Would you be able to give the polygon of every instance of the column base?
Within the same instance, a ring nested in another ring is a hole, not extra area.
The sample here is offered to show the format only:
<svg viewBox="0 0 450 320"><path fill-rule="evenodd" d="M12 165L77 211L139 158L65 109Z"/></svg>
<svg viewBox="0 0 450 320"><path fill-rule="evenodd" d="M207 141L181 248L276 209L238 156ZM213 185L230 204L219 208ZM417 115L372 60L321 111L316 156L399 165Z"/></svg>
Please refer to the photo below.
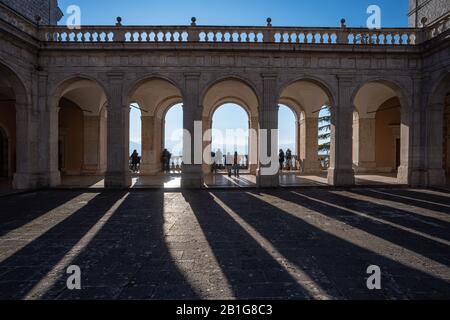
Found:
<svg viewBox="0 0 450 320"><path fill-rule="evenodd" d="M409 185L410 181L409 167L405 166L400 166L398 169L397 179L399 184Z"/></svg>
<svg viewBox="0 0 450 320"><path fill-rule="evenodd" d="M317 174L323 172L323 170L322 170L319 162L314 162L308 161L305 159L300 162L300 167L302 171L302 173L309 174Z"/></svg>
<svg viewBox="0 0 450 320"><path fill-rule="evenodd" d="M351 186L355 184L355 180L354 173L353 169L336 169L330 168L328 171L328 184L332 186Z"/></svg>
<svg viewBox="0 0 450 320"><path fill-rule="evenodd" d="M119 189L128 188L130 187L132 183L131 176L130 172L107 172L105 176L105 188L115 189Z"/></svg>
<svg viewBox="0 0 450 320"><path fill-rule="evenodd" d="M444 169L428 169L427 174L427 178L428 186L442 186L446 185L446 173Z"/></svg>
<svg viewBox="0 0 450 320"><path fill-rule="evenodd" d="M257 175L258 169L258 165L256 164L253 164L249 165L249 170L251 175Z"/></svg>
<svg viewBox="0 0 450 320"><path fill-rule="evenodd" d="M162 173L162 164L142 164L141 162L140 169L140 174L149 176L150 175L155 175L160 173L161 171Z"/></svg>
<svg viewBox="0 0 450 320"><path fill-rule="evenodd" d="M265 188L275 188L279 187L280 183L279 178L279 174L273 175L262 175L259 168L258 168L257 173L256 182L258 186L258 187Z"/></svg>
<svg viewBox="0 0 450 320"><path fill-rule="evenodd" d="M100 168L99 169L98 165L83 165L81 172L82 175L89 176L93 176L100 175L102 174Z"/></svg>
<svg viewBox="0 0 450 320"><path fill-rule="evenodd" d="M412 169L406 166L400 166L398 169L398 183L400 184L407 185L413 187L427 187L429 183L428 176L429 178L429 171L419 168Z"/></svg>
<svg viewBox="0 0 450 320"><path fill-rule="evenodd" d="M204 188L204 185L203 172L202 165L184 165L182 169L181 184L181 188L192 189Z"/></svg>
<svg viewBox="0 0 450 320"><path fill-rule="evenodd" d="M55 187L59 186L61 183L61 176L59 170L54 172L42 173L37 174L27 173L15 173L13 179L13 188L19 190L25 190L42 188Z"/></svg>
<svg viewBox="0 0 450 320"><path fill-rule="evenodd" d="M373 173L378 172L377 169L376 163L374 162L359 162L359 163L354 165L354 169L355 173Z"/></svg>

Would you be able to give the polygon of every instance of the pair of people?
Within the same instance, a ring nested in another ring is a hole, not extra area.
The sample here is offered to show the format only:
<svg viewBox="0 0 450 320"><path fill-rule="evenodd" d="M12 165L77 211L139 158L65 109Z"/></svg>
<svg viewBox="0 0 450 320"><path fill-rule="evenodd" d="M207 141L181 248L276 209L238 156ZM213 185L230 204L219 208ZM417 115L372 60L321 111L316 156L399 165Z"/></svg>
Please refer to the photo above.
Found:
<svg viewBox="0 0 450 320"><path fill-rule="evenodd" d="M293 160L292 151L289 149L287 149L286 153L281 149L280 148L279 155L280 171L283 171L284 165L285 161L286 163L286 167L289 169L287 170L291 170L292 166L292 158Z"/></svg>
<svg viewBox="0 0 450 320"><path fill-rule="evenodd" d="M229 153L228 152L225 158L225 162L227 170L228 176L231 177L233 172L235 177L239 177L240 175L240 170L239 157L237 151L236 153L235 151L234 156Z"/></svg>
<svg viewBox="0 0 450 320"><path fill-rule="evenodd" d="M161 156L161 161L164 173L170 173L170 162L172 155L167 149L164 149Z"/></svg>

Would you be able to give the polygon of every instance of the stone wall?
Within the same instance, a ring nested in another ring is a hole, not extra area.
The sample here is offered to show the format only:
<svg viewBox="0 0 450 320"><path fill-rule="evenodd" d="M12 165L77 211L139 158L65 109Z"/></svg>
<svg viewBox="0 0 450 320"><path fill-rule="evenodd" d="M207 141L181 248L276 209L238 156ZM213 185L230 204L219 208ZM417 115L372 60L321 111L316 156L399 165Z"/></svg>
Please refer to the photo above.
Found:
<svg viewBox="0 0 450 320"><path fill-rule="evenodd" d="M32 21L35 21L35 16L40 16L42 20L41 19L41 24L46 25L56 25L58 21L62 16L62 13L58 6L57 0L0 0L0 3L4 4L25 17Z"/></svg>
<svg viewBox="0 0 450 320"><path fill-rule="evenodd" d="M409 27L421 27L422 25L421 21L423 17L427 17L427 24L431 24L438 19L450 11L450 0L409 0Z"/></svg>

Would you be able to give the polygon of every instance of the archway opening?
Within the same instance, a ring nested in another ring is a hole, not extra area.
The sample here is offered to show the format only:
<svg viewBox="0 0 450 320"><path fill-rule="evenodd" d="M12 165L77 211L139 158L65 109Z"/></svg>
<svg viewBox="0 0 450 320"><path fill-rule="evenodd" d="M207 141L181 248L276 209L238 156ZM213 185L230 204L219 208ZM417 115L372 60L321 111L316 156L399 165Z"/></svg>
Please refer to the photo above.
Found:
<svg viewBox="0 0 450 320"><path fill-rule="evenodd" d="M445 171L446 181L446 185L450 185L450 87L447 89L449 90L446 96L445 105L444 118L443 133L444 137L443 150L443 168Z"/></svg>
<svg viewBox="0 0 450 320"><path fill-rule="evenodd" d="M85 186L102 185L107 166L107 102L106 95L100 85L93 80L85 79L71 79L60 87L55 97L59 111L58 115L57 152L57 164L61 177L62 184L66 186Z"/></svg>
<svg viewBox="0 0 450 320"><path fill-rule="evenodd" d="M140 174L140 166L142 151L142 125L141 114L142 112L140 106L136 103L130 104L130 114L129 118L130 123L129 128L129 149L130 161L129 165L131 170L133 174Z"/></svg>
<svg viewBox="0 0 450 320"><path fill-rule="evenodd" d="M9 177L9 143L8 138L5 131L1 126L0 128L0 179L5 179Z"/></svg>
<svg viewBox="0 0 450 320"><path fill-rule="evenodd" d="M323 185L327 184L327 169L329 161L329 147L331 143L330 128L330 115L328 110L325 106L333 105L333 100L327 86L317 80L309 79L303 79L291 83L283 90L280 96L279 103L290 107L297 120L296 135L297 139L296 146L298 173L287 178L285 174L280 176L280 184L286 186ZM283 130L284 123L280 121L279 126L280 130Z"/></svg>
<svg viewBox="0 0 450 320"><path fill-rule="evenodd" d="M203 129L203 164L202 169L205 186L238 187L255 186L257 181L258 155L258 140L259 114L258 107L260 103L254 87L247 81L239 78L229 77L217 81L213 83L203 91L202 98L203 111L202 115ZM239 168L239 177L228 177L228 171L225 166L226 156L230 153L228 161ZM236 161L233 152L237 152Z"/></svg>
<svg viewBox="0 0 450 320"><path fill-rule="evenodd" d="M130 156L135 149L137 149L140 160L133 184L135 187L146 186L157 186L170 188L175 187L180 187L180 175L182 167L182 148L179 148L179 144L173 141L176 129L180 132L183 127L182 96L181 92L175 84L168 80L157 77L151 77L140 80L133 86L128 94L128 101L134 114L131 114L131 121L135 122L133 131L130 131L130 146L137 141L140 143L141 152L138 145L130 149ZM140 134L138 129L140 124Z"/></svg>
<svg viewBox="0 0 450 320"><path fill-rule="evenodd" d="M360 88L354 99L354 104L355 108L353 122L353 168L355 172L357 184L396 184L398 181L398 174L402 159L402 148L408 152L408 148L403 148L406 140L402 136L401 101L397 90L395 86L380 82L369 82Z"/></svg>
<svg viewBox="0 0 450 320"><path fill-rule="evenodd" d="M12 189L12 180L13 176L16 171L16 94L13 85L10 81L9 77L3 74L0 74L0 189Z"/></svg>
<svg viewBox="0 0 450 320"><path fill-rule="evenodd" d="M164 172L174 174L181 173L182 169L183 161L183 105L180 103L174 105L166 112L164 120L165 125L164 128L164 141L163 150L167 150L168 154L165 155L169 157L166 160L162 159L168 166ZM163 156L164 159L164 153Z"/></svg>
<svg viewBox="0 0 450 320"><path fill-rule="evenodd" d="M280 166L281 172L294 172L298 171L300 167L298 159L298 152L300 148L299 141L299 124L298 117L292 108L284 104L279 104L278 123L279 132L278 137L278 143L280 155L280 161L283 161Z"/></svg>
<svg viewBox="0 0 450 320"><path fill-rule="evenodd" d="M249 126L250 120L247 112L244 107L234 103L225 103L217 108L214 112L212 117L211 162L211 172L221 174L225 173L229 174L232 173L236 176L244 171L248 173L249 165Z"/></svg>

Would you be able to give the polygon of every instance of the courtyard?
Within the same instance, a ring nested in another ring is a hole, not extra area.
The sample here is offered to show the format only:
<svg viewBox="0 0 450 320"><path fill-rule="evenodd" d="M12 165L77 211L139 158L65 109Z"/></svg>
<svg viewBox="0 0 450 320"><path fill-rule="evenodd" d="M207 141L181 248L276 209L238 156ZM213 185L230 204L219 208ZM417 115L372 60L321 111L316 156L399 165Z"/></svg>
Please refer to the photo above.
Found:
<svg viewBox="0 0 450 320"><path fill-rule="evenodd" d="M218 190L140 190L116 191L99 189L69 190L46 190L5 196L0 198L0 299L307 299L450 299L450 193L442 190L391 187L329 189L309 188ZM80 266L82 290L67 290L67 268L72 265ZM366 269L372 265L381 267L381 290L368 290Z"/></svg>

